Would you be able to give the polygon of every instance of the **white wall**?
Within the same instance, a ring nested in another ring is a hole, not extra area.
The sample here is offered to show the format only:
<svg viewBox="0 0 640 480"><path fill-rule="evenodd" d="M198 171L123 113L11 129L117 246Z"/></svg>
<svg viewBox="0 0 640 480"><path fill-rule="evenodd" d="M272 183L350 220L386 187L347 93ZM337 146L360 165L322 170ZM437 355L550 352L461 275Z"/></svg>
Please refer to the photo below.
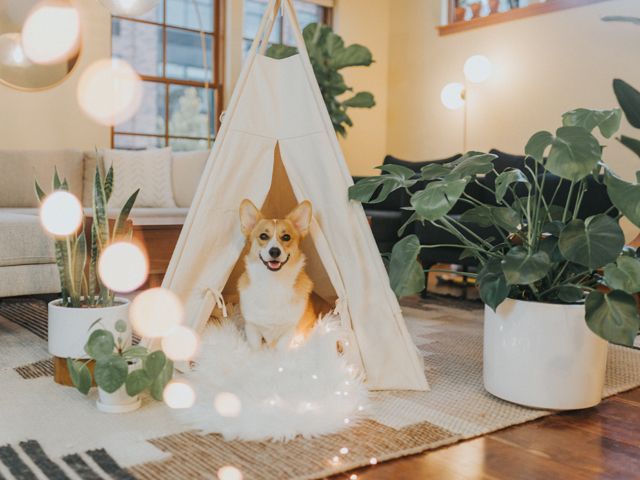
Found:
<svg viewBox="0 0 640 480"><path fill-rule="evenodd" d="M92 61L110 56L110 14L97 0L75 0L81 15L83 41L79 64L67 79L58 86L44 91L30 92L19 91L0 84L0 149L38 149L71 148L91 149L95 146L106 147L110 145L110 129L97 124L84 115L76 100L76 88L80 74Z"/></svg>

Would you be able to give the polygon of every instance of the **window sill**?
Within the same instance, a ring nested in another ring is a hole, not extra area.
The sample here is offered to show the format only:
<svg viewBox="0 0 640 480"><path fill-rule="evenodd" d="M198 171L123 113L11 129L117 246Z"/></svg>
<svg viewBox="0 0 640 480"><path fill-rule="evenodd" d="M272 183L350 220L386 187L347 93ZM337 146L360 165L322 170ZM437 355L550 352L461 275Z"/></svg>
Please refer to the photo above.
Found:
<svg viewBox="0 0 640 480"><path fill-rule="evenodd" d="M491 14L485 17L476 18L466 21L461 21L437 27L440 36L448 35L465 31L529 17L561 10L603 2L609 0L547 0L547 2L534 4L529 6L515 9L500 13Z"/></svg>

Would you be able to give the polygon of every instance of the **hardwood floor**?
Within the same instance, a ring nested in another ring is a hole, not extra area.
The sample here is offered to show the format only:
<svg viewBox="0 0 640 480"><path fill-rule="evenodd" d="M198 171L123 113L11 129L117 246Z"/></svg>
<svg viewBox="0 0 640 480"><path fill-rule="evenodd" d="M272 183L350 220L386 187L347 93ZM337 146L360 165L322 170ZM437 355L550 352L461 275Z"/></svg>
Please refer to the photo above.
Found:
<svg viewBox="0 0 640 480"><path fill-rule="evenodd" d="M640 388L604 400L599 406L585 410L560 413L521 425L512 427L447 447L383 463L334 476L332 480L345 480L356 474L358 480L402 480L406 479L469 480L483 479L492 480L589 480L593 479L624 480L640 479ZM458 296L463 292L459 287L438 283L434 274L429 280L429 292ZM402 302L414 306L426 301L415 298ZM477 298L477 293L470 287L467 298Z"/></svg>

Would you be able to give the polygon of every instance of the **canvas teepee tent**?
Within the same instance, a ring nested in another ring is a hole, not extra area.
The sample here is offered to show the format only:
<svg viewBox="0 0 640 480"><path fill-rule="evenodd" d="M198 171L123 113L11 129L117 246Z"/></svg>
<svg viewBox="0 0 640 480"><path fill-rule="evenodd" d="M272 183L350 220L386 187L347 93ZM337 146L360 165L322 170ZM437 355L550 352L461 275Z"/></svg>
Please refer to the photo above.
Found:
<svg viewBox="0 0 640 480"><path fill-rule="evenodd" d="M407 330L361 205L347 200L347 189L352 183L312 69L291 0L271 0L247 59L204 172L163 283L164 287L176 293L184 303L187 322L192 328L202 329L222 296L227 302L234 301L236 280L242 270L245 240L240 231L238 208L243 198L250 198L267 216L280 217L289 212L299 200L308 199L313 204L314 216L309 236L303 246L308 259L307 270L315 285L315 293L336 306L343 324L353 332L353 345L365 371L367 384L372 389L403 389L424 390L428 388L421 360ZM300 53L283 60L275 60L262 55L282 3L290 19Z"/></svg>

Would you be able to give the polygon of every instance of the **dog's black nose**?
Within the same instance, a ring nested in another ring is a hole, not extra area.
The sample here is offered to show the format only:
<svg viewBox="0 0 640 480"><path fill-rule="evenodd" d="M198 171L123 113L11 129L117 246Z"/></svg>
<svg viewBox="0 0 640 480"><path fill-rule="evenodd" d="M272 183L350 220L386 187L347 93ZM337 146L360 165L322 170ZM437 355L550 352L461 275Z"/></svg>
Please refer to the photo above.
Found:
<svg viewBox="0 0 640 480"><path fill-rule="evenodd" d="M281 252L281 250L277 247L273 247L269 249L269 253L271 257L275 259L276 258L280 256Z"/></svg>

